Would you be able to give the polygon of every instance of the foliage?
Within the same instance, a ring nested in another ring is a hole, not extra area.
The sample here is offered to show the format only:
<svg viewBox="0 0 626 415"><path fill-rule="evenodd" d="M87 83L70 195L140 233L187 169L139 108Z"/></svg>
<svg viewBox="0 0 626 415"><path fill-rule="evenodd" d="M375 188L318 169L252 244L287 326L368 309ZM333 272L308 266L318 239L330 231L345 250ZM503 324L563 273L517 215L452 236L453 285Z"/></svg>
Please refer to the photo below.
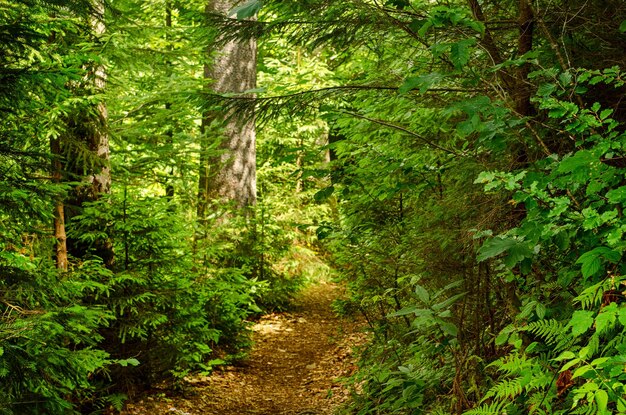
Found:
<svg viewBox="0 0 626 415"><path fill-rule="evenodd" d="M102 338L97 331L107 326L113 317L104 307L84 304L79 300L95 292L101 292L102 287L90 280L89 276L96 268L88 262L76 272L71 280L60 279L57 273L18 253L14 253L15 257L22 257L19 262L7 255L2 259L3 283L3 321L0 327L1 348L0 359L0 371L4 393L0 405L1 413L64 413L70 411L77 401L91 398L96 386L90 381L94 374L101 373L116 362L108 354L97 347Z"/></svg>
<svg viewBox="0 0 626 415"><path fill-rule="evenodd" d="M329 147L333 161L326 174L332 180L315 198L338 208L332 222L322 223L318 230L353 295L337 307L345 312L362 312L375 336L360 373L355 376L354 413L416 413L436 411L479 413L564 413L570 410L589 413L618 410L621 374L604 372L606 362L615 365L622 331L618 323L621 283L622 234L621 213L623 107L615 100L623 87L621 71L624 61L614 53L624 41L619 32L625 9L616 3L616 15L609 17L593 4L559 2L547 6L533 3L395 1L367 4L356 2L266 2L262 5L260 23L235 28L240 35L280 33L296 46L320 53L333 68L333 81L303 93L296 83L279 98L260 98L259 108L273 121L285 108L315 115L315 99L329 128ZM446 373L437 379L451 392L444 405L432 398L446 393L407 381L403 373L427 348L422 339L434 326L453 339L446 348ZM451 292L448 300L457 302L441 322L421 304L451 281L462 281L464 296ZM579 371L569 385L568 368L559 373L559 353ZM612 29L601 41L591 33L599 21ZM413 328L412 313L431 322ZM274 99L276 112L266 103Z"/></svg>
<svg viewBox="0 0 626 415"><path fill-rule="evenodd" d="M598 102L586 108L561 99L569 88L586 88L591 83L605 82L609 87L620 87L619 70L611 68L603 71L578 70L575 78L566 74L556 77L558 84L546 82L539 90L537 101L555 127L569 135L574 142L574 150L562 157L552 156L538 162L536 169L504 174L484 173L478 178L492 190L507 185L516 203L523 203L528 213L519 225L503 235L501 241L515 239L528 248L522 253L518 253L504 263L511 268L533 262L552 265L543 268L542 278L536 282L538 288L555 283L575 294L566 296L549 295L540 300L529 297L525 308L533 310L528 314L521 313L501 341L508 341L528 364L511 366L507 375L526 380L507 395L497 385L483 398L497 400L518 398L509 410L558 413L569 413L573 410L597 413L622 412L626 407L621 397L622 371L614 369L621 366L623 330L619 317L622 309L621 300L623 242L621 237L623 225L619 213L622 201L619 195L620 184L624 181L621 168L610 164L610 160L620 158L623 151L624 135L618 128L619 123L611 117L612 110L603 110ZM502 250L483 250L484 260L503 254L510 258L513 244ZM501 371L507 360L499 360L493 365ZM525 339L516 334L529 333L532 337Z"/></svg>
<svg viewBox="0 0 626 415"><path fill-rule="evenodd" d="M125 394L167 378L179 382L187 375L243 355L249 345L246 318L261 311L287 308L292 293L317 274L332 274L329 261L350 290L350 297L335 304L340 313L361 313L373 335L356 374L349 381L355 393L345 412L364 414L626 413L624 366L624 223L626 148L624 93L624 2L438 1L247 1L232 10L229 17L207 14L201 1L106 2L106 34L93 27L103 17L100 2L10 0L0 5L0 302L0 410L4 413L73 413L121 407ZM237 215L221 204L198 216L198 178L205 161L220 155L220 130L202 123L210 111L258 117L259 204L246 215ZM259 38L258 88L245 97L210 95L204 77L211 44L249 37ZM111 150L112 192L82 199L76 196L108 162L101 156ZM71 255L67 272L54 264L63 236L50 228L59 224L59 208L63 208ZM98 129L110 139L110 148L94 149L88 136ZM100 88L88 84L103 73ZM114 258L103 258L103 243Z"/></svg>
<svg viewBox="0 0 626 415"><path fill-rule="evenodd" d="M205 110L202 75L206 49L215 31L204 26L203 3L107 1L106 34L94 34L93 21L101 18L99 3L19 0L0 5L3 39L0 56L0 157L2 161L0 180L0 266L2 270L0 336L1 413L84 413L122 407L127 395L166 379L179 383L192 372L210 372L213 366L242 357L250 345L246 318L262 311L256 303L268 307L286 307L292 294L302 283L301 270L287 267L296 251L291 249L294 229L288 219L278 222L268 216L269 205L261 206L252 223L244 218L222 223L216 215L209 221L196 221L195 211L201 139L215 142L208 151L216 153L218 137L199 132L199 120ZM76 202L75 191L89 181L101 161L87 141L96 116L101 117L105 97L109 127L101 129L111 141L112 193ZM57 270L53 259L58 240L53 239L51 229L57 206L66 204L65 226L70 244L69 270ZM106 68L106 91L88 87L86 79L94 76L93 67ZM100 247L103 242L109 244L115 260L103 264ZM312 248L306 255L316 256Z"/></svg>

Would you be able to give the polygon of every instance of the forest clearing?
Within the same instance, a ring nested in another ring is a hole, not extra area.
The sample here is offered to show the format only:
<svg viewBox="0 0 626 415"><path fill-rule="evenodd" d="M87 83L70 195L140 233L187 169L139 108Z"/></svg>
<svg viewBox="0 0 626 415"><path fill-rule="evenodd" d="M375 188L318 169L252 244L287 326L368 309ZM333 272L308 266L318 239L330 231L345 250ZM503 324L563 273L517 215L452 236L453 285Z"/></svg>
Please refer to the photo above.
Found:
<svg viewBox="0 0 626 415"><path fill-rule="evenodd" d="M231 414L304 415L626 415L626 5L625 0L0 0L0 415Z"/></svg>

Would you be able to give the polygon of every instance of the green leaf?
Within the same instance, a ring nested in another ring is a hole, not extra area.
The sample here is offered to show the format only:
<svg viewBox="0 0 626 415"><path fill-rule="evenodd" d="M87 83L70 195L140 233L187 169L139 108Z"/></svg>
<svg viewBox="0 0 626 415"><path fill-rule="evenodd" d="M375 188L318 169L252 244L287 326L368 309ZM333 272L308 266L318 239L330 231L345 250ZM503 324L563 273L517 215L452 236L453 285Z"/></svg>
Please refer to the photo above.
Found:
<svg viewBox="0 0 626 415"><path fill-rule="evenodd" d="M462 68L469 62L470 58L470 47L476 43L475 39L464 39L451 45L450 52L451 53L450 57L453 64L457 70Z"/></svg>
<svg viewBox="0 0 626 415"><path fill-rule="evenodd" d="M579 336L587 331L591 327L594 322L593 313L592 311L584 310L578 310L573 313L571 320L568 325L572 328L572 333L575 337Z"/></svg>
<svg viewBox="0 0 626 415"><path fill-rule="evenodd" d="M626 306L622 305L619 310L618 313L618 318L621 325L622 323L622 326L626 327Z"/></svg>
<svg viewBox="0 0 626 415"><path fill-rule="evenodd" d="M430 297L428 292L425 288L420 285L416 285L415 290L415 292L420 300L424 303L427 304L429 303Z"/></svg>
<svg viewBox="0 0 626 415"><path fill-rule="evenodd" d="M515 239L506 238L498 237L488 239L478 251L477 260L481 262L494 257L506 252L518 243Z"/></svg>
<svg viewBox="0 0 626 415"><path fill-rule="evenodd" d="M599 163L598 158L588 150L582 150L575 153L574 155L564 158L557 169L557 172L562 173L571 173L579 169L585 168L589 168L593 163Z"/></svg>
<svg viewBox="0 0 626 415"><path fill-rule="evenodd" d="M622 203L626 202L626 186L622 186L607 192L606 196L609 202L614 204L618 203Z"/></svg>
<svg viewBox="0 0 626 415"><path fill-rule="evenodd" d="M478 251L477 260L481 262L497 256L503 253L508 253L504 260L506 266L512 269L512 267L526 258L530 258L533 254L533 252L525 241L512 238L497 237L488 239Z"/></svg>
<svg viewBox="0 0 626 415"><path fill-rule="evenodd" d="M604 109L600 114L600 116L599 116L601 120L605 120L608 117L613 113L613 110L611 109Z"/></svg>
<svg viewBox="0 0 626 415"><path fill-rule="evenodd" d="M579 363L580 363L581 359L579 358L574 358L568 362L561 368L559 372L563 372L569 369Z"/></svg>
<svg viewBox="0 0 626 415"><path fill-rule="evenodd" d="M546 311L546 307L541 303L537 303L535 309L537 316L539 319L543 319L545 317Z"/></svg>
<svg viewBox="0 0 626 415"><path fill-rule="evenodd" d="M626 20L625 20L623 21L622 21L619 27L619 31L622 33L626 33Z"/></svg>
<svg viewBox="0 0 626 415"><path fill-rule="evenodd" d="M602 333L608 326L615 322L616 318L615 314L607 313L602 313L597 316L595 321L596 323L596 330L598 333Z"/></svg>
<svg viewBox="0 0 626 415"><path fill-rule="evenodd" d="M593 257L583 262L582 265L581 270L583 277L587 278L593 275L601 269L601 262L599 258L597 257Z"/></svg>
<svg viewBox="0 0 626 415"><path fill-rule="evenodd" d="M500 333L499 334L495 340L495 344L496 346L500 346L506 343L508 339L510 334L509 332L504 332L504 331Z"/></svg>
<svg viewBox="0 0 626 415"><path fill-rule="evenodd" d="M439 325L443 332L448 335L454 337L456 337L458 333L458 328L453 323L444 321L438 321Z"/></svg>
<svg viewBox="0 0 626 415"><path fill-rule="evenodd" d="M599 389L594 393L594 398L598 407L599 412L602 413L606 411L608 402L608 396L607 392L601 389Z"/></svg>
<svg viewBox="0 0 626 415"><path fill-rule="evenodd" d="M563 86L569 86L572 82L572 74L569 72L568 71L561 73L559 76L559 80Z"/></svg>
<svg viewBox="0 0 626 415"><path fill-rule="evenodd" d="M618 312L616 303L611 303L611 304L603 308L597 316L595 320L596 332L601 334L608 327L616 321Z"/></svg>
<svg viewBox="0 0 626 415"><path fill-rule="evenodd" d="M417 32L420 37L425 37L425 36L430 28L433 27L433 23L429 20L426 20L421 26Z"/></svg>
<svg viewBox="0 0 626 415"><path fill-rule="evenodd" d="M407 315L412 314L416 314L423 311L431 311L429 310L425 310L425 309L414 306L409 306L411 307L406 307L398 311L388 314L387 317L395 317Z"/></svg>
<svg viewBox="0 0 626 415"><path fill-rule="evenodd" d="M593 370L593 368L589 365L585 365L580 367L573 372L572 377L573 379L578 377L582 376L588 372Z"/></svg>
<svg viewBox="0 0 626 415"><path fill-rule="evenodd" d="M320 190L314 194L314 200L319 203L323 202L330 198L332 195L334 191L334 186L330 186L328 187Z"/></svg>
<svg viewBox="0 0 626 415"><path fill-rule="evenodd" d="M618 263L621 257L620 253L607 247L597 247L592 250L587 252L580 256L576 263L582 265L581 269L583 277L587 278L593 275L602 269L602 264L601 257L612 263Z"/></svg>
<svg viewBox="0 0 626 415"><path fill-rule="evenodd" d="M432 305L432 309L436 311L444 310L453 304L468 293L464 292L462 293L456 294L436 304Z"/></svg>
<svg viewBox="0 0 626 415"><path fill-rule="evenodd" d="M241 20L246 19L252 17L262 8L263 2L260 0L249 0L249 1L237 7L236 7L229 11L228 15L232 17L236 15L237 19Z"/></svg>
<svg viewBox="0 0 626 415"><path fill-rule="evenodd" d="M415 89L419 89L419 92L422 93L426 92L430 87L440 82L444 77L441 73L435 72L429 74L409 77L407 77L403 83L399 88L399 93L403 94Z"/></svg>
<svg viewBox="0 0 626 415"><path fill-rule="evenodd" d="M127 358L129 359L125 359L117 360L117 363L121 366L125 367L129 365L133 366L137 366L141 363L135 358Z"/></svg>
<svg viewBox="0 0 626 415"><path fill-rule="evenodd" d="M559 361L572 359L576 356L573 352L569 351L564 351L557 357L552 360L557 361Z"/></svg>

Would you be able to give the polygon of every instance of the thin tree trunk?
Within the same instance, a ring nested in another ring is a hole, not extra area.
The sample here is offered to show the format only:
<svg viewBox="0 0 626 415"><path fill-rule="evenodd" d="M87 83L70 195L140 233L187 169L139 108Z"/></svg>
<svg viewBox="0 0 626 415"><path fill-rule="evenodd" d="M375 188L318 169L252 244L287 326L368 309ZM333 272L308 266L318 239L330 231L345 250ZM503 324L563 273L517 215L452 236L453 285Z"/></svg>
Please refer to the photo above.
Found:
<svg viewBox="0 0 626 415"><path fill-rule="evenodd" d="M534 22L533 12L527 0L519 0L519 15L518 20L519 24L518 53L521 56L532 50ZM530 70L530 65L526 63L519 68L517 76L517 86L515 92L515 109L518 114L522 116L527 116L531 114L532 107L530 101L532 90L527 78Z"/></svg>
<svg viewBox="0 0 626 415"><path fill-rule="evenodd" d="M56 242L56 268L61 271L68 271L68 259L67 240L65 228L64 209L64 205L63 201L57 201L56 203L54 215L54 234Z"/></svg>
<svg viewBox="0 0 626 415"><path fill-rule="evenodd" d="M171 0L166 0L165 7L165 13L166 39L168 52L172 52L172 47L169 41L169 30L173 27L172 20L172 7ZM175 194L175 190L172 181L174 177L174 167L173 164L170 168L168 176L166 179L166 190L165 188L166 197L171 201ZM166 135L166 145L171 148L173 145L173 127L170 123L167 128ZM168 57L165 63L166 67L166 77L170 78L172 74L172 64ZM172 107L171 102L166 102L165 107L167 113L169 113Z"/></svg>
<svg viewBox="0 0 626 415"><path fill-rule="evenodd" d="M493 38L489 29L485 27L484 35L480 43L491 58L492 61L496 66L504 62L504 60ZM504 69L499 69L497 73L499 78L502 82L504 89L508 91L515 87L515 82L512 76ZM476 20L485 23L486 20L481 6L478 0L467 0L473 15Z"/></svg>
<svg viewBox="0 0 626 415"><path fill-rule="evenodd" d="M54 225L55 253L56 268L61 271L68 271L68 256L67 241L65 225L65 206L61 196L58 196L55 202L54 215ZM61 155L60 139L52 139L50 142L50 147L53 158L52 167L52 175L54 183L60 183L62 179L62 163L60 159Z"/></svg>
<svg viewBox="0 0 626 415"><path fill-rule="evenodd" d="M304 164L304 149L303 151L304 143L304 139L302 135L298 139L298 145L299 149L298 150L296 162L296 166L298 173L297 172L296 189L296 193L300 193L304 190L303 175L303 171L302 171Z"/></svg>

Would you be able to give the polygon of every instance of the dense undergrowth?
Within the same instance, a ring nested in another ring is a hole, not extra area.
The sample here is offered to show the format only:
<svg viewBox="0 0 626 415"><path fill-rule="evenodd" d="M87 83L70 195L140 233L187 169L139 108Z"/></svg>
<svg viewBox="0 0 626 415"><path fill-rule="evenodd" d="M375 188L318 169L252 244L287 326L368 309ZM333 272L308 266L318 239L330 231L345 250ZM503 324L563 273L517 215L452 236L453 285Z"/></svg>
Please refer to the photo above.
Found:
<svg viewBox="0 0 626 415"><path fill-rule="evenodd" d="M352 379L353 397L346 414L626 414L624 271L626 180L624 87L625 8L622 1L346 1L250 1L235 10L231 20L205 14L202 2L118 2L106 13L108 34L94 32L94 2L18 0L0 6L0 111L0 305L0 411L5 414L94 412L122 405L124 395L238 358L248 345L246 318L260 311L285 307L292 293L311 275L330 271L317 255L320 240L326 257L350 289L350 298L336 302L338 312L363 314L373 337ZM204 215L197 215L200 160L221 155L214 132L199 128L208 110L250 114L250 102L257 104L259 201L252 214L232 215L227 206L215 205ZM235 38L257 37L259 45L257 100L208 96L201 69L216 33ZM57 226L60 207L67 207L68 271L58 266ZM111 140L110 167L88 141L102 129ZM112 173L111 189L93 198L88 189L108 166ZM103 68L107 69L106 88L88 83ZM259 12L258 21L241 21ZM108 119L101 110L106 98Z"/></svg>
<svg viewBox="0 0 626 415"><path fill-rule="evenodd" d="M154 4L119 3L106 18L111 36L94 33L93 20L101 18L94 2L18 1L0 5L1 36L0 59L0 306L0 414L49 414L98 413L121 408L126 398L157 386L178 387L189 373L209 373L213 367L243 358L250 346L249 319L261 313L286 307L294 293L314 276L329 270L317 257L313 231L293 225L314 190L302 188L297 196L284 187L263 191L256 206L243 215L216 204L205 217L196 218L200 139L217 141L217 136L202 135L197 123L204 109L191 88L203 89L197 79L207 39L196 45L192 41L212 34L208 29L188 39L182 31L163 25L163 9ZM259 184L269 189L273 155L271 140L287 139L277 133L266 137L259 135ZM64 207L69 256L65 271L59 262L58 206ZM110 160L104 159L88 141L102 129L110 141ZM89 190L100 174L110 168L112 180L109 188L94 197ZM203 7L177 8L179 23L189 23L202 14ZM107 63L106 91L90 86L89 80ZM128 23L135 18L162 25L156 32ZM100 102L105 98L107 106L106 120ZM218 155L215 142L208 151ZM137 60L127 59L134 52Z"/></svg>
<svg viewBox="0 0 626 415"><path fill-rule="evenodd" d="M81 241L88 243L95 229L115 241L114 248L119 257L112 269L106 268L98 257L71 260L69 272L57 273L51 260L37 254L51 242L42 236L28 245L21 240L6 239L2 258L4 315L1 328L2 342L0 361L3 390L2 413L65 413L75 409L84 413L113 406L119 408L126 395L144 390L167 380L177 382L191 372L210 372L212 367L243 357L249 343L247 318L266 310L284 307L295 291L305 280L300 271L271 268L272 261L287 262L303 256L315 259L312 251L300 252L288 245L277 224L263 223L265 227L275 226L274 235L265 234L258 249L265 257L237 254L237 246L225 248L217 235L196 245L197 255L192 255L193 234L186 225L171 214L171 201L161 198L119 201L114 198L86 207L77 220L75 230ZM240 243L248 243L249 236L242 236Z"/></svg>

